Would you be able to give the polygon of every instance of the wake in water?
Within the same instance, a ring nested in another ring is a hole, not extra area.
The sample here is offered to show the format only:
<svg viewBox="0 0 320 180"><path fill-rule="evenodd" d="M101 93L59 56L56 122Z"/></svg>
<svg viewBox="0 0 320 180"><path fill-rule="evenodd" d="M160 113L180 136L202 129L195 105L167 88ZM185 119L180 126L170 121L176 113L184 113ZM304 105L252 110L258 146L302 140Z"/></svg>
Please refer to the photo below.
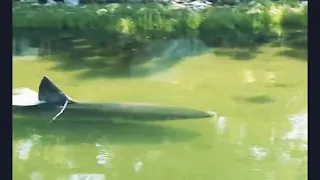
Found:
<svg viewBox="0 0 320 180"><path fill-rule="evenodd" d="M38 97L38 93L37 92L32 90L28 88L15 88L17 89L13 89L12 101L12 105L25 106L35 105L38 104L42 103L42 101L40 101Z"/></svg>

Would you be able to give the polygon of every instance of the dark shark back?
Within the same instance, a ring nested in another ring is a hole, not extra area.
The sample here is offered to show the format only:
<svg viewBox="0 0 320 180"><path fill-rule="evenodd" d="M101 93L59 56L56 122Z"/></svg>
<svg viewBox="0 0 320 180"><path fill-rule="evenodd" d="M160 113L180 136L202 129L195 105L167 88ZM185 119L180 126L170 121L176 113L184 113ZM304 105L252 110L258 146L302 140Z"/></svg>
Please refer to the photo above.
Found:
<svg viewBox="0 0 320 180"><path fill-rule="evenodd" d="M57 105L64 105L66 101L67 101L71 103L74 102L67 96L55 85L53 83L47 76L44 76L39 86L39 93L38 98L40 101L44 101L47 103L53 103Z"/></svg>

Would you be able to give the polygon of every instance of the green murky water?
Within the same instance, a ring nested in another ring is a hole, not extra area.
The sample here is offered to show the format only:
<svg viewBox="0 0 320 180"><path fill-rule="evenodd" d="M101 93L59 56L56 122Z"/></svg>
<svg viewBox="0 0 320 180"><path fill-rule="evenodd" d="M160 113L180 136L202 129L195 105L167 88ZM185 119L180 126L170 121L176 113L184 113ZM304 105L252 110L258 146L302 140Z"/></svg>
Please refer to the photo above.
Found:
<svg viewBox="0 0 320 180"><path fill-rule="evenodd" d="M276 180L280 179L303 180L307 179L307 61L287 56L289 49L264 46L255 50L208 48L203 43L193 40L163 40L135 48L109 43L97 43L79 38L71 40L62 39L58 43L43 41L38 42L38 47L28 49L31 43L26 40L15 49L13 57L13 88L26 87L36 90L42 76L46 74L67 94L76 99L95 101L112 101L147 102L180 106L216 112L218 116L213 118L177 121L139 122L110 121L107 116L99 122L81 121L58 121L48 126L48 119L13 117L13 179L52 180L74 180L82 179L103 180L152 179L156 180L169 179L175 180L198 179L239 180L259 179L264 180ZM43 57L43 53L52 55Z"/></svg>

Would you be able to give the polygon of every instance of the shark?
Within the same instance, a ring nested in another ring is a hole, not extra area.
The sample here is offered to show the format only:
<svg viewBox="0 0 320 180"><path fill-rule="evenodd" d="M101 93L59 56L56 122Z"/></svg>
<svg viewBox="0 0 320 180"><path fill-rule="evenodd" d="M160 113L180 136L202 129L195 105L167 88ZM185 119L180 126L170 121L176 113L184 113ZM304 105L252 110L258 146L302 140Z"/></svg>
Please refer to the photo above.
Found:
<svg viewBox="0 0 320 180"><path fill-rule="evenodd" d="M17 114L20 116L32 115L38 117L50 118L50 122L52 122L59 118L74 119L78 120L85 119L89 120L95 117L99 117L99 119L110 119L119 118L131 120L174 120L207 118L215 116L215 113L188 108L168 105L163 105L148 103L126 102L89 102L74 100L62 91L45 75L41 81L38 89L38 93L28 88L22 88L14 90L14 93L12 97L12 101L13 115Z"/></svg>

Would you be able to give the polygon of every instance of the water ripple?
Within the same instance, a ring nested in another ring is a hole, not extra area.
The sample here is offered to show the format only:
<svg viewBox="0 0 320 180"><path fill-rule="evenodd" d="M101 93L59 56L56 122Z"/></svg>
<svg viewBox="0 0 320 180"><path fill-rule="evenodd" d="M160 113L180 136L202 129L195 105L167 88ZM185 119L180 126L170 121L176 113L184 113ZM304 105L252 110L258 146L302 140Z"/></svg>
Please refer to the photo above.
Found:
<svg viewBox="0 0 320 180"><path fill-rule="evenodd" d="M42 180L43 178L43 177L42 173L38 172L32 172L30 175L30 180Z"/></svg>
<svg viewBox="0 0 320 180"><path fill-rule="evenodd" d="M135 164L134 162L134 170L135 172L139 172L141 169L143 165L143 162L138 160Z"/></svg>
<svg viewBox="0 0 320 180"><path fill-rule="evenodd" d="M268 153L268 149L258 146L253 146L251 149L251 154L254 158L254 159L259 161L263 160L266 156L267 158Z"/></svg>
<svg viewBox="0 0 320 180"><path fill-rule="evenodd" d="M19 144L17 149L18 157L18 158L22 160L27 160L29 157L30 152L32 147L33 147L34 143L38 142L40 140L41 136L37 134L35 134L31 136L30 139L24 140L22 140L20 146Z"/></svg>
<svg viewBox="0 0 320 180"><path fill-rule="evenodd" d="M226 124L226 117L219 117L217 121L218 126L220 131L220 133L224 133L227 125Z"/></svg>
<svg viewBox="0 0 320 180"><path fill-rule="evenodd" d="M99 148L99 152L97 156L96 157L97 163L101 165L110 165L111 157L114 155L110 152L110 148L113 146L102 144L104 143L96 143L95 146ZM98 139L100 140L98 141L105 142L104 138L100 138L102 139Z"/></svg>
<svg viewBox="0 0 320 180"><path fill-rule="evenodd" d="M292 140L299 140L306 141L307 143L308 137L308 117L307 113L300 113L302 114L297 114L290 117L289 118L290 121L292 125L292 130L286 134L283 138L283 139Z"/></svg>
<svg viewBox="0 0 320 180"><path fill-rule="evenodd" d="M104 180L106 179L105 176L106 175L100 174L72 174L71 176L70 174L69 180Z"/></svg>

